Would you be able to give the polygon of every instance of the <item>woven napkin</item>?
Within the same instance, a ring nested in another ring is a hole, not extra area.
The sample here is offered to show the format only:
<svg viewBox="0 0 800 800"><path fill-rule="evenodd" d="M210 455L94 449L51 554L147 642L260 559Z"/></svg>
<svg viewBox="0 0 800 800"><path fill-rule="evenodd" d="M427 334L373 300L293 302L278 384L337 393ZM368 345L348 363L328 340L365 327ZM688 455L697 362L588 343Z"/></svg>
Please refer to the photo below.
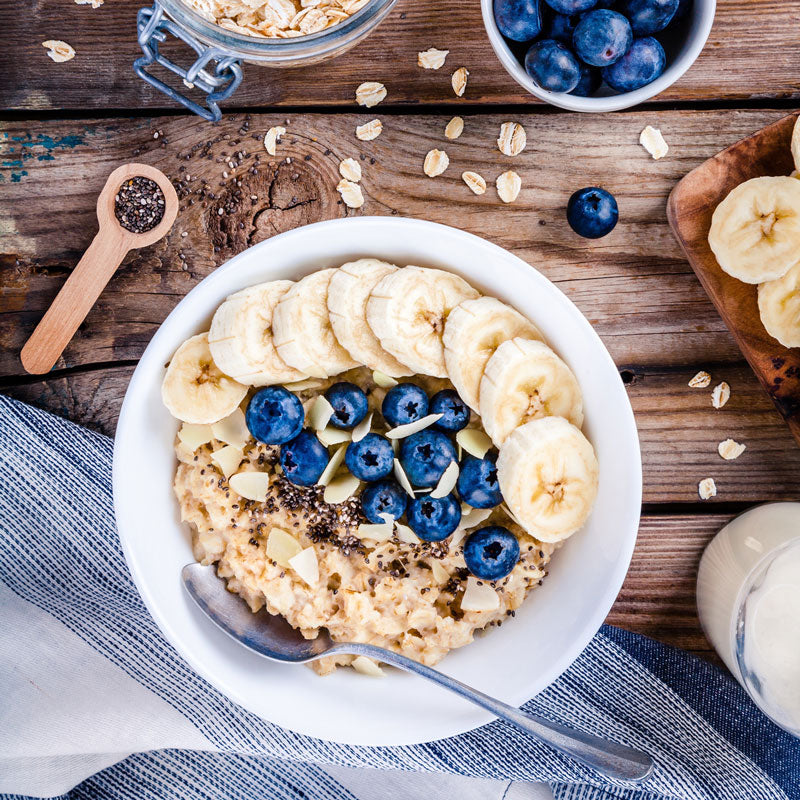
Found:
<svg viewBox="0 0 800 800"><path fill-rule="evenodd" d="M243 710L194 673L161 634L139 598L123 557L114 524L111 485L112 440L0 395L0 793L0 797L137 798L314 800L443 797L459 793L459 800L535 797L530 782L548 782L556 800L661 800L800 800L800 743L763 716L732 677L698 658L635 634L605 626L562 677L523 707L545 717L635 746L652 754L658 766L648 783L634 788L604 779L499 720L463 735L423 745L400 747L352 747L314 739L278 727Z"/></svg>

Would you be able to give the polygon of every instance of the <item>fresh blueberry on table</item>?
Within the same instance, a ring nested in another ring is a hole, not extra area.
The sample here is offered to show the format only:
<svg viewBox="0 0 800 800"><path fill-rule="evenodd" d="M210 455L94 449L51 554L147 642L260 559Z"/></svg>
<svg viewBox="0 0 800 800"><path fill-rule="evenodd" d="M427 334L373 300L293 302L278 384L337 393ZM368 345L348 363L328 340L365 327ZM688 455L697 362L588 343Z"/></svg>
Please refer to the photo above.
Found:
<svg viewBox="0 0 800 800"><path fill-rule="evenodd" d="M651 37L644 37L634 40L628 52L612 65L603 68L602 75L608 85L620 92L630 92L651 83L663 73L666 62L665 52L661 44L655 39Z"/></svg>
<svg viewBox="0 0 800 800"><path fill-rule="evenodd" d="M602 76L599 68L589 66L585 64L580 64L580 78L578 83L574 89L569 93L577 96L588 97L594 95L599 88L602 82Z"/></svg>
<svg viewBox="0 0 800 800"><path fill-rule="evenodd" d="M451 462L457 461L456 449L448 436L438 431L427 429L402 439L400 449L400 462L409 480L414 486L426 488L436 486L444 471Z"/></svg>
<svg viewBox="0 0 800 800"><path fill-rule="evenodd" d="M349 444L345 453L345 463L350 472L360 480L371 482L386 478L393 470L394 453L391 444L387 438L375 433L369 433L360 440Z"/></svg>
<svg viewBox="0 0 800 800"><path fill-rule="evenodd" d="M460 505L453 495L450 494L442 498L432 498L425 496L413 500L408 504L407 517L408 525L420 539L431 542L442 541L454 532L461 520L461 512Z"/></svg>
<svg viewBox="0 0 800 800"><path fill-rule="evenodd" d="M533 44L525 56L525 69L529 76L542 88L551 92L564 93L572 91L577 85L580 79L580 65L574 54L562 43L551 39L539 41Z"/></svg>
<svg viewBox="0 0 800 800"><path fill-rule="evenodd" d="M489 581L494 581L502 578L509 574L519 560L520 550L517 538L507 529L501 526L486 526L471 534L465 540L463 551L466 565L470 572L478 578Z"/></svg>
<svg viewBox="0 0 800 800"><path fill-rule="evenodd" d="M427 395L424 390L415 384L409 383L401 383L388 391L382 403L382 413L387 423L393 427L413 422L427 415L429 404Z"/></svg>
<svg viewBox="0 0 800 800"><path fill-rule="evenodd" d="M361 493L361 500L363 513L370 522L377 524L384 522L380 515L385 513L396 520L403 516L406 510L408 495L394 480L383 480L371 484Z"/></svg>
<svg viewBox="0 0 800 800"><path fill-rule="evenodd" d="M266 444L282 444L289 441L298 435L303 426L305 416L302 404L298 397L281 386L269 386L257 391L249 401L245 415L247 428L255 439Z"/></svg>
<svg viewBox="0 0 800 800"><path fill-rule="evenodd" d="M499 30L506 37L514 41L523 42L533 40L540 34L542 24L540 4L539 0L494 0L494 17Z"/></svg>
<svg viewBox="0 0 800 800"><path fill-rule="evenodd" d="M630 23L623 15L615 11L604 9L597 9L589 12L582 17L575 29L573 39L575 53L584 63L592 66L603 67L614 63L626 53L632 44L633 36Z"/></svg>
<svg viewBox="0 0 800 800"><path fill-rule="evenodd" d="M551 12L546 19L543 26L542 39L552 39L561 43L568 47L572 47L573 33L582 15L568 15Z"/></svg>
<svg viewBox="0 0 800 800"><path fill-rule="evenodd" d="M568 15L572 15L587 11L592 8L597 4L597 0L545 0L548 6L558 13Z"/></svg>
<svg viewBox="0 0 800 800"><path fill-rule="evenodd" d="M456 432L466 427L470 418L470 410L455 390L442 390L433 395L430 401L429 413L443 415L434 425L435 428L449 432Z"/></svg>
<svg viewBox="0 0 800 800"><path fill-rule="evenodd" d="M474 508L486 509L495 507L501 503L503 498L500 490L495 459L486 457L479 459L472 456L467 456L462 463L457 483L457 491L461 500Z"/></svg>
<svg viewBox="0 0 800 800"><path fill-rule="evenodd" d="M329 461L328 452L312 431L302 430L296 437L281 446L280 461L284 476L293 484L304 486L308 486L316 484Z"/></svg>
<svg viewBox="0 0 800 800"><path fill-rule="evenodd" d="M578 235L593 239L600 238L608 234L616 226L619 216L618 207L614 196L605 190L597 187L588 187L576 191L569 199L567 209L567 217L569 224Z"/></svg>
<svg viewBox="0 0 800 800"><path fill-rule="evenodd" d="M334 426L341 429L350 429L363 420L368 410L368 401L364 392L355 384L348 382L338 382L330 387L325 393L325 397L334 409L330 422Z"/></svg>
<svg viewBox="0 0 800 800"><path fill-rule="evenodd" d="M622 0L619 9L628 19L634 34L638 36L647 36L663 30L672 21L679 7L679 0Z"/></svg>

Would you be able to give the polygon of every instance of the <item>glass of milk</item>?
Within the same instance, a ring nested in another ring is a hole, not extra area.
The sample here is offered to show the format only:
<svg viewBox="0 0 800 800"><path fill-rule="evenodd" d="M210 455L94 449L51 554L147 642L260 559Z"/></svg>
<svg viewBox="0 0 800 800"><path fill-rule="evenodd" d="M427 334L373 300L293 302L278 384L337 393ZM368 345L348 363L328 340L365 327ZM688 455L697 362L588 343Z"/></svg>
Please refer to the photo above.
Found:
<svg viewBox="0 0 800 800"><path fill-rule="evenodd" d="M697 586L697 601L700 620L707 637L730 670L765 714L788 732L800 738L800 502L781 502L757 506L736 517L721 530L708 546L700 562Z"/></svg>

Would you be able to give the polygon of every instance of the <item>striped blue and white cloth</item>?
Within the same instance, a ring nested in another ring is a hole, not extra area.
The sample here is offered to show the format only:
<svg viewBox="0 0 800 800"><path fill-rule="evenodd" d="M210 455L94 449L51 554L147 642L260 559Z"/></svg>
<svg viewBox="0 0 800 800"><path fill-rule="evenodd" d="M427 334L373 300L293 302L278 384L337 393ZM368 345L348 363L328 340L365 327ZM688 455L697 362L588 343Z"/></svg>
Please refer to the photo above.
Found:
<svg viewBox="0 0 800 800"><path fill-rule="evenodd" d="M658 767L647 785L633 789L613 785L499 721L459 737L417 746L389 748L350 747L317 740L283 730L243 710L195 675L164 639L137 594L123 558L114 525L111 490L111 440L0 395L0 798L20 796L154 800L209 798L231 800L334 800L430 799L460 794L460 800L540 797L533 783L548 783L556 800L702 800L800 800L800 743L764 718L733 679L708 663L645 638L605 626L562 678L524 707L545 716L632 744L654 755Z"/></svg>

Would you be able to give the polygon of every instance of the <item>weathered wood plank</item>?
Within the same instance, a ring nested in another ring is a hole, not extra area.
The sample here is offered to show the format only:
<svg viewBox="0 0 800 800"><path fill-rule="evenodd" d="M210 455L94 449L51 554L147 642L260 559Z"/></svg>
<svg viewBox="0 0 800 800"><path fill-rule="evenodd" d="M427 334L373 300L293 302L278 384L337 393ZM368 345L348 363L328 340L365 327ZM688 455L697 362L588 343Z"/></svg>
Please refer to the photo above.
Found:
<svg viewBox="0 0 800 800"><path fill-rule="evenodd" d="M403 214L451 224L483 236L515 252L560 285L596 327L618 364L672 366L703 362L738 363L741 354L684 259L666 224L664 209L669 190L682 175L725 145L782 116L782 111L650 112L612 115L516 115L527 128L529 147L513 160L496 151L495 141L502 115L467 116L464 135L453 143L442 137L447 116L386 116L384 134L372 143L355 140L356 115L292 115L277 158L267 156L260 137L284 116L230 117L214 129L197 119L180 118L26 123L4 123L0 132L0 163L13 164L0 170L0 314L0 374L19 374L18 351L95 232L95 198L112 168L134 157L161 168L181 184L182 209L172 234L152 247L131 253L66 351L60 367L138 358L158 325L181 297L220 263L249 245L299 225L349 214ZM583 185L603 184L618 196L622 221L610 236L593 242L576 237L565 224L564 209L570 193ZM350 156L362 159L366 204L357 213L344 208L335 189L339 159ZM638 133L647 124L660 125L672 146L670 156L655 163L638 144ZM498 174L512 166L522 176L523 190L515 205L502 205L491 185ZM423 155L433 146L446 147L452 162L445 175L432 180L422 174ZM465 168L480 171L491 184L485 196L474 196L459 178Z"/></svg>
<svg viewBox="0 0 800 800"><path fill-rule="evenodd" d="M481 19L479 3L459 0L431 0L425 3L401 0L378 30L348 53L320 67L270 71L251 65L246 66L245 80L231 103L237 107L326 104L351 105L355 86L365 80L380 80L389 87L389 103L398 104L535 102L506 74L490 47ZM130 65L140 53L136 41L136 10L147 3L136 0L114 0L97 9L52 3L32 4L22 14L18 3L1 0L0 24L6 33L6 46L0 54L0 106L15 109L155 108L172 107L169 100L136 77ZM798 97L798 52L792 32L797 28L797 9L793 4L771 0L719 0L715 24L705 50L691 70L659 99L669 101ZM40 41L53 38L66 40L76 48L77 56L69 63L55 64L47 58ZM416 66L416 52L434 46L451 50L445 69L424 71ZM470 69L469 87L463 100L455 97L448 82L451 70L463 65Z"/></svg>

